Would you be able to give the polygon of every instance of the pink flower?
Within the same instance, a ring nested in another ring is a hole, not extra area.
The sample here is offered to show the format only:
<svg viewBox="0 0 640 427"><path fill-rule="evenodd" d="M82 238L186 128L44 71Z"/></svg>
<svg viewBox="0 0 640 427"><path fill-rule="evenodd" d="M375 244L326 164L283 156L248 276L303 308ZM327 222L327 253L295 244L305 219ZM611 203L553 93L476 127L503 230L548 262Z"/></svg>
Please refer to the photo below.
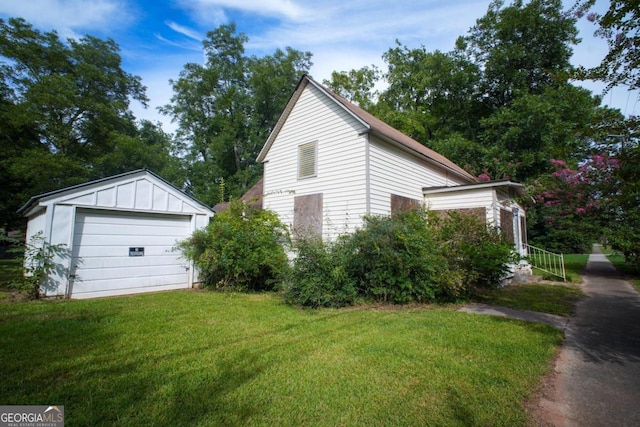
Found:
<svg viewBox="0 0 640 427"><path fill-rule="evenodd" d="M566 168L567 166L566 162L562 161L563 160L550 159L550 163L554 166L561 168Z"/></svg>
<svg viewBox="0 0 640 427"><path fill-rule="evenodd" d="M597 18L597 14L592 12L593 13L589 13L586 18L589 22L595 22Z"/></svg>
<svg viewBox="0 0 640 427"><path fill-rule="evenodd" d="M586 209L581 207L579 208L577 208L576 211L577 214L582 214L586 212Z"/></svg>
<svg viewBox="0 0 640 427"><path fill-rule="evenodd" d="M478 178L481 182L487 182L491 180L491 178L485 173L483 173L479 175Z"/></svg>

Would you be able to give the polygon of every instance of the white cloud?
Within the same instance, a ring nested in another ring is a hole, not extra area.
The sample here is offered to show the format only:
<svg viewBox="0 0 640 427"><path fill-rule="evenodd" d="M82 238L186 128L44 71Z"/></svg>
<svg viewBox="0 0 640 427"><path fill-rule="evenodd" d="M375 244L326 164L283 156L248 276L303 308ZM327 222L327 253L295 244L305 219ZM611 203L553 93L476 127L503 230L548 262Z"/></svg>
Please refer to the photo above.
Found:
<svg viewBox="0 0 640 427"><path fill-rule="evenodd" d="M197 31L193 29L176 23L172 21L166 21L165 23L169 28L178 33L194 40L198 41L202 41L204 37Z"/></svg>
<svg viewBox="0 0 640 427"><path fill-rule="evenodd" d="M134 15L131 5L123 0L30 0L26 1L6 0L0 0L0 13L13 17L21 17L36 27L47 30L55 28L63 38L72 37L77 39L78 33L101 31L110 31L116 26L128 26L132 21Z"/></svg>
<svg viewBox="0 0 640 427"><path fill-rule="evenodd" d="M290 20L308 19L309 15L305 9L291 0L271 0L267 1L263 0L180 0L179 3L185 9L198 12L199 16L206 16L213 11L217 11L227 9L250 13L262 16L268 16L284 18Z"/></svg>

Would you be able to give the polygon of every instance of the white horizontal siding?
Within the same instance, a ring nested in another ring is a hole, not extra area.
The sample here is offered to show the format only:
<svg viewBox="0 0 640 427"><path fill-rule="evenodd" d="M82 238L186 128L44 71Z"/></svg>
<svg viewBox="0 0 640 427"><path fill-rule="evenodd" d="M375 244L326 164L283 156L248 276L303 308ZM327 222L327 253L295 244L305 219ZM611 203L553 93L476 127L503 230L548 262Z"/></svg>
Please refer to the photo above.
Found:
<svg viewBox="0 0 640 427"><path fill-rule="evenodd" d="M365 128L356 120L312 85L308 85L303 92L292 110L265 158L264 183L264 207L277 212L284 224L293 225L293 201L295 196L323 193L323 238L331 240L338 234L350 231L360 225L362 216L366 211L366 161L365 150L366 136L360 134ZM298 180L297 174L298 158L298 145L317 141L317 176Z"/></svg>
<svg viewBox="0 0 640 427"><path fill-rule="evenodd" d="M463 183L460 179L429 163L387 143L371 138L370 149L371 205L371 214L390 214L390 195L394 194L420 201L423 200L422 187L456 185Z"/></svg>
<svg viewBox="0 0 640 427"><path fill-rule="evenodd" d="M425 196L425 203L427 208L433 210L439 210L460 209L482 207L492 208L493 204L493 190L489 189L474 189L465 191L453 191L449 193L443 193L429 194Z"/></svg>
<svg viewBox="0 0 640 427"><path fill-rule="evenodd" d="M82 298L174 289L188 287L188 262L180 258L180 254L171 250L177 241L187 238L191 232L191 218L187 216L80 210L76 213L73 235L72 272L76 279L70 282L72 298ZM130 247L144 247L144 256L129 256Z"/></svg>
<svg viewBox="0 0 640 427"><path fill-rule="evenodd" d="M493 226L500 226L499 209L499 204L496 198L495 190L491 188L479 188L477 189L470 189L462 191L453 191L449 193L443 193L429 194L425 195L425 203L427 208L433 210L449 210L486 207L487 223Z"/></svg>
<svg viewBox="0 0 640 427"><path fill-rule="evenodd" d="M46 210L42 210L30 217L27 225L26 238L26 243L33 243L33 238L39 233L41 233L41 237L44 238L46 219Z"/></svg>

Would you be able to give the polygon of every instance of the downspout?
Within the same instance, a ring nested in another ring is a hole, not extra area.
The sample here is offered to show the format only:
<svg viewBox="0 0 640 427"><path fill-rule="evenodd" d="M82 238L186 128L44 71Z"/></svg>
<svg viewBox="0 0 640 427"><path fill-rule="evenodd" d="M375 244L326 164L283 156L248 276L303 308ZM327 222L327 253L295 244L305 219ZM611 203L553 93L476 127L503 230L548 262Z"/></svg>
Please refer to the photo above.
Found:
<svg viewBox="0 0 640 427"><path fill-rule="evenodd" d="M499 219L499 211L497 194L497 190L493 189L492 194L493 202L492 200L493 216L494 227L499 227L502 225L498 223Z"/></svg>

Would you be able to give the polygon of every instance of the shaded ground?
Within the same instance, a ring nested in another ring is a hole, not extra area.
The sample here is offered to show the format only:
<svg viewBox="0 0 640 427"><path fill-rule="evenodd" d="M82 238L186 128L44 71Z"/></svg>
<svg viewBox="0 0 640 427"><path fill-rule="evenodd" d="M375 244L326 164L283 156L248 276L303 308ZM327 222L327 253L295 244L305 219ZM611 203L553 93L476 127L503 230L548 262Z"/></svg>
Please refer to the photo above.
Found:
<svg viewBox="0 0 640 427"><path fill-rule="evenodd" d="M535 399L528 405L532 426L640 426L640 294L626 281L621 279L613 266L595 244L584 274L581 288L587 297L578 303L575 316L569 319L546 314L475 304L465 307L464 311L510 317L549 324L565 331L565 338L551 372L544 380Z"/></svg>
<svg viewBox="0 0 640 427"><path fill-rule="evenodd" d="M460 309L460 311L479 314L483 314L516 319L547 324L562 330L565 331L571 319L556 315L531 311L477 303L472 303Z"/></svg>
<svg viewBox="0 0 640 427"><path fill-rule="evenodd" d="M534 425L573 426L640 426L640 296L628 282L620 279L615 269L595 245L584 275L582 288L587 297L578 304L576 314L565 331L566 337L552 372L543 385L538 399L531 407Z"/></svg>

